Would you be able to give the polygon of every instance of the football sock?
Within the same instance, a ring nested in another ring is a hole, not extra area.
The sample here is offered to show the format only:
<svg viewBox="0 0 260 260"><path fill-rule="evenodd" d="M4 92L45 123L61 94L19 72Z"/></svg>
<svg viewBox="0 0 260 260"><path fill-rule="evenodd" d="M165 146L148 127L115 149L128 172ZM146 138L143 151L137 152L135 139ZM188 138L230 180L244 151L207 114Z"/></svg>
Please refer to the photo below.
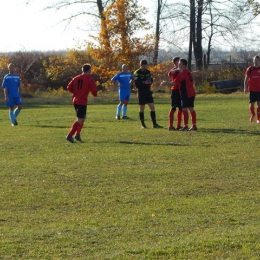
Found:
<svg viewBox="0 0 260 260"><path fill-rule="evenodd" d="M119 104L117 107L117 116L120 116L121 111L122 107L123 106Z"/></svg>
<svg viewBox="0 0 260 260"><path fill-rule="evenodd" d="M78 128L80 124L81 123L78 123L77 121L73 123L70 130L68 134L68 136L72 137L74 135Z"/></svg>
<svg viewBox="0 0 260 260"><path fill-rule="evenodd" d="M155 124L156 126L156 116L155 111L150 111L150 115L154 126Z"/></svg>
<svg viewBox="0 0 260 260"><path fill-rule="evenodd" d="M250 109L251 117L254 117L255 115L255 110L254 105L250 105Z"/></svg>
<svg viewBox="0 0 260 260"><path fill-rule="evenodd" d="M126 116L127 110L127 106L123 105L123 117Z"/></svg>
<svg viewBox="0 0 260 260"><path fill-rule="evenodd" d="M168 116L169 122L169 127L173 127L174 113L175 112L172 108L169 112Z"/></svg>
<svg viewBox="0 0 260 260"><path fill-rule="evenodd" d="M14 111L10 110L9 111L9 117L12 124L14 124L15 120L15 116Z"/></svg>
<svg viewBox="0 0 260 260"><path fill-rule="evenodd" d="M195 110L191 111L190 112L192 123L192 125L196 125L196 114Z"/></svg>
<svg viewBox="0 0 260 260"><path fill-rule="evenodd" d="M177 127L181 127L182 115L182 110L178 110L177 117Z"/></svg>
<svg viewBox="0 0 260 260"><path fill-rule="evenodd" d="M21 110L17 108L14 110L15 119L17 116L18 116Z"/></svg>
<svg viewBox="0 0 260 260"><path fill-rule="evenodd" d="M139 112L139 117L142 124L144 124L144 112Z"/></svg>
<svg viewBox="0 0 260 260"><path fill-rule="evenodd" d="M184 126L188 126L188 118L189 120L188 111L187 110L183 110L182 113L183 113L184 121Z"/></svg>
<svg viewBox="0 0 260 260"><path fill-rule="evenodd" d="M80 135L82 127L83 127L84 123L85 122L81 123L80 123L76 131L76 135Z"/></svg>
<svg viewBox="0 0 260 260"><path fill-rule="evenodd" d="M260 107L257 107L257 118L259 121L260 117Z"/></svg>

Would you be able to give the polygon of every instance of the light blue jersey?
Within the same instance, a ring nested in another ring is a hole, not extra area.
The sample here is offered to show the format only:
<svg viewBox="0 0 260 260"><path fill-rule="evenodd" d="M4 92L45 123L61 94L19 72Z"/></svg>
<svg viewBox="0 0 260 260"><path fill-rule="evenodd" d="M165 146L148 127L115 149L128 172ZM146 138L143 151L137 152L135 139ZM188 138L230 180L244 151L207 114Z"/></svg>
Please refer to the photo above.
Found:
<svg viewBox="0 0 260 260"><path fill-rule="evenodd" d="M9 100L11 98L20 98L19 88L20 86L20 79L19 75L15 74L6 74L4 78L2 84L2 88L6 88L7 90Z"/></svg>
<svg viewBox="0 0 260 260"><path fill-rule="evenodd" d="M119 73L115 75L112 79L114 81L120 82L119 83L119 90L118 88L119 92L121 90L126 91L130 91L130 81L134 79L133 75L129 72L119 72Z"/></svg>

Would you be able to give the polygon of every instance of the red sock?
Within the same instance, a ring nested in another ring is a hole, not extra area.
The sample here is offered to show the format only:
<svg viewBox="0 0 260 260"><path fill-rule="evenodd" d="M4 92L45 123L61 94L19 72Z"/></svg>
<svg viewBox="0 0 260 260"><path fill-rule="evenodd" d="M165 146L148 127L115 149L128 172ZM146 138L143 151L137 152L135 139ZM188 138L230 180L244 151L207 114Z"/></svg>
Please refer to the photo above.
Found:
<svg viewBox="0 0 260 260"><path fill-rule="evenodd" d="M190 111L192 123L192 125L196 125L196 114L195 110L191 111Z"/></svg>
<svg viewBox="0 0 260 260"><path fill-rule="evenodd" d="M174 110L172 108L169 112L168 116L169 122L169 127L173 127L174 114Z"/></svg>
<svg viewBox="0 0 260 260"><path fill-rule="evenodd" d="M257 107L257 119L260 120L260 107Z"/></svg>
<svg viewBox="0 0 260 260"><path fill-rule="evenodd" d="M188 111L187 110L183 110L182 113L183 113L184 121L184 126L188 126L188 118L189 120Z"/></svg>
<svg viewBox="0 0 260 260"><path fill-rule="evenodd" d="M182 111L180 110L178 110L177 117L177 126L178 128L181 127L182 115Z"/></svg>
<svg viewBox="0 0 260 260"><path fill-rule="evenodd" d="M73 123L71 127L70 132L69 131L68 136L72 137L74 135L78 128L80 124L81 123L78 123L77 121Z"/></svg>
<svg viewBox="0 0 260 260"><path fill-rule="evenodd" d="M82 122L78 127L76 131L76 135L80 135L81 130L84 124L84 122Z"/></svg>
<svg viewBox="0 0 260 260"><path fill-rule="evenodd" d="M255 110L254 105L250 105L251 118L252 117L256 116L255 115Z"/></svg>

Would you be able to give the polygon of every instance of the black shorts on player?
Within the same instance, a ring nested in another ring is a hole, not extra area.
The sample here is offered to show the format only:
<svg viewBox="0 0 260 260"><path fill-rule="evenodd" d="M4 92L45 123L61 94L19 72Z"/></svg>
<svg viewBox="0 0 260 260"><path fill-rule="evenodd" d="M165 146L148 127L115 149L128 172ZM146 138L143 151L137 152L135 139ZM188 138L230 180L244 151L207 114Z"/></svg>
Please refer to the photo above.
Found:
<svg viewBox="0 0 260 260"><path fill-rule="evenodd" d="M179 90L172 90L171 93L171 102L172 110L173 108L175 112L176 108L179 108L177 109L182 110L181 98L180 95Z"/></svg>
<svg viewBox="0 0 260 260"><path fill-rule="evenodd" d="M81 105L76 105L75 103L74 107L76 112L77 117L80 118L86 118L86 116L87 106Z"/></svg>
<svg viewBox="0 0 260 260"><path fill-rule="evenodd" d="M138 97L139 105L143 105L147 104L154 103L154 100L152 95L152 91L148 91L150 92L142 92L140 93L139 91Z"/></svg>
<svg viewBox="0 0 260 260"><path fill-rule="evenodd" d="M195 96L193 97L187 98L183 98L181 102L182 103L182 107L184 108L191 107L193 108L194 106Z"/></svg>
<svg viewBox="0 0 260 260"><path fill-rule="evenodd" d="M256 92L250 91L249 98L249 103L260 102L260 92Z"/></svg>

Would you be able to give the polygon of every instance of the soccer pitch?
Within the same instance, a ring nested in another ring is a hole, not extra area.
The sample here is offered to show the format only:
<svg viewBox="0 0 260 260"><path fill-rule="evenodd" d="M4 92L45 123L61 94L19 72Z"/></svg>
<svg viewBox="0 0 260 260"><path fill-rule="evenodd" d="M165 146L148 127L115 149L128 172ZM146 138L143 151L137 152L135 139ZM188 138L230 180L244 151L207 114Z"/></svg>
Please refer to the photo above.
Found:
<svg viewBox="0 0 260 260"><path fill-rule="evenodd" d="M105 95L95 100L91 98L88 108L88 117L82 132L83 143L69 143L65 137L75 117L74 111L69 97L64 99L23 99L24 107L19 116L17 127L10 127L7 109L1 106L0 111L1 194L0 207L0 259L179 259L259 259L260 242L259 241L260 218L259 151L260 124L249 123L248 98L242 92L228 95L198 95L195 102L198 131L168 131L168 121L167 117L170 106L170 95L162 94L155 97L155 105L158 122L164 129L153 129L147 106L145 110L145 116L148 129L141 129L138 114L138 106L133 96L127 112L131 120L115 120L117 98L107 99Z"/></svg>

